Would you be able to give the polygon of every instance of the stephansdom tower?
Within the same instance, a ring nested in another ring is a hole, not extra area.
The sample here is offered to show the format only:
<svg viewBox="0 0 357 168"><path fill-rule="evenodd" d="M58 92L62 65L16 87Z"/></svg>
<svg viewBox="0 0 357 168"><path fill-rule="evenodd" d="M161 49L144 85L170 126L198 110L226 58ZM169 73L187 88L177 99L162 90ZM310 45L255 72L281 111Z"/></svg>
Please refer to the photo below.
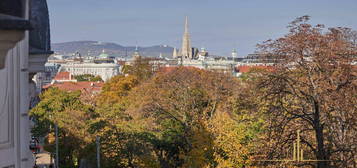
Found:
<svg viewBox="0 0 357 168"><path fill-rule="evenodd" d="M192 59L193 57L191 45L189 32L188 31L188 17L186 16L185 24L185 28L183 38L181 50L180 56L181 54L182 58L188 59Z"/></svg>

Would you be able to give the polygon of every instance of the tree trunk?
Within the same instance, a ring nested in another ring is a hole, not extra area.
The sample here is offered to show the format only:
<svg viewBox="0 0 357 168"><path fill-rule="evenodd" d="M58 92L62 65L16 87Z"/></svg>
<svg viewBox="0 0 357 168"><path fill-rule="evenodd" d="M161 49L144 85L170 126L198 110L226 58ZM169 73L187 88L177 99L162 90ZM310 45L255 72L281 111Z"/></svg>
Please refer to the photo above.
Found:
<svg viewBox="0 0 357 168"><path fill-rule="evenodd" d="M168 162L166 158L165 160L166 157L164 155L164 151L163 150L159 152L158 158L160 165L160 167L164 168L169 167L170 167L169 163Z"/></svg>
<svg viewBox="0 0 357 168"><path fill-rule="evenodd" d="M318 161L317 164L317 168L329 168L329 162L326 160L330 160L329 159L324 146L324 142L323 127L321 126L317 126L319 127L315 128L317 144L317 151L316 156L317 160L325 160L323 161Z"/></svg>
<svg viewBox="0 0 357 168"><path fill-rule="evenodd" d="M320 161L317 162L317 168L329 168L330 166L328 161L326 160L329 160L328 153L327 155L326 150L324 146L324 140L323 125L321 124L320 117L320 110L318 101L314 100L314 121L315 137L316 135L317 146L316 159Z"/></svg>

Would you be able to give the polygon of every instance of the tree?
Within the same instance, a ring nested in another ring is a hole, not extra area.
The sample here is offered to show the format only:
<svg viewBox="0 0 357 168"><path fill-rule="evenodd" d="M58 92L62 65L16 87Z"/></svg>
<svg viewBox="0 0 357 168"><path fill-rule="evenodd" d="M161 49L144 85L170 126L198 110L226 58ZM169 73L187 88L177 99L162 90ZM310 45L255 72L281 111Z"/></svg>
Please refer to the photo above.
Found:
<svg viewBox="0 0 357 168"><path fill-rule="evenodd" d="M102 89L102 93L98 96L97 100L97 104L100 106L101 105L108 104L121 103L123 98L124 98L128 95L130 90L139 84L139 79L135 76L134 75L124 76L119 75L112 78L107 82L104 85Z"/></svg>
<svg viewBox="0 0 357 168"><path fill-rule="evenodd" d="M189 67L172 68L167 71L157 73L151 80L143 83L136 88L132 90L129 96L131 103L125 111L133 120L142 122L142 126L145 131L154 135L153 140L153 148L160 163L161 167L212 167L238 164L237 167L242 167L247 165L248 153L234 153L232 147L240 146L242 150L246 150L244 143L248 143L243 132L247 130L243 123L238 130L237 121L229 115L223 115L223 106L228 106L228 100L233 94L239 84L237 80L230 76ZM221 126L223 121L216 119L222 115L233 124ZM227 140L232 141L229 145L225 143ZM230 131L227 132L221 132L226 129Z"/></svg>
<svg viewBox="0 0 357 168"><path fill-rule="evenodd" d="M154 69L152 65L150 63L151 59L149 58L145 58L139 57L135 59L132 65L125 65L122 71L123 71L123 74L127 74L135 76L140 80L146 80L150 78L154 73Z"/></svg>
<svg viewBox="0 0 357 168"><path fill-rule="evenodd" d="M86 151L91 150L90 144L93 143L94 137L87 131L90 124L90 120L93 116L93 112L90 106L83 104L80 100L80 91L74 92L69 92L63 91L57 88L51 88L41 94L40 97L41 101L30 111L30 115L36 119L36 123L32 131L33 135L39 137L46 137L47 141L45 145L45 149L53 154L55 149L53 138L55 133L53 129L55 124L58 126L59 130L60 164L64 167L73 167L77 164L76 160L80 160L83 158L91 158Z"/></svg>
<svg viewBox="0 0 357 168"><path fill-rule="evenodd" d="M357 148L355 138L357 134L356 123L356 105L357 103L356 92L357 94L356 67L352 65L357 53L356 46L351 37L343 28L332 28L325 30L323 25L319 25L313 26L308 24L309 16L304 16L295 20L289 25L290 31L287 35L276 40L269 40L259 46L262 52L276 59L276 72L264 75L259 82L258 88L262 94L262 101L269 105L266 114L268 118L270 134L266 140L270 140L275 139L275 151L280 154L284 152L279 150L291 143L295 136L295 131L299 128L302 132L302 142L308 153L312 153L311 157L318 160L340 160L341 162L318 161L316 165L319 168L325 168L333 166L346 167L356 167Z"/></svg>
<svg viewBox="0 0 357 168"><path fill-rule="evenodd" d="M96 105L96 112L97 116L92 125L93 133L102 137L103 162L109 167L225 167L229 166L242 167L247 165L251 152L247 152L253 138L254 131L242 120L230 114L235 105L236 101L229 101L237 92L238 81L230 76L194 68L181 67L160 71L147 80L139 80L133 75L115 77L106 83ZM239 147L239 151L232 148ZM227 141L233 141L226 145Z"/></svg>
<svg viewBox="0 0 357 168"><path fill-rule="evenodd" d="M231 117L230 115L226 113L217 113L212 120L209 127L215 137L214 142L214 146L215 150L214 157L218 168L224 168L228 167L233 168L237 168L246 166L250 164L250 157L251 153L248 149L253 149L252 142L248 137L250 132L249 124L242 122L238 122ZM255 132L254 135L258 133L259 132Z"/></svg>
<svg viewBox="0 0 357 168"><path fill-rule="evenodd" d="M128 98L130 91L136 87L140 83L137 77L133 75L128 75L126 76L116 76L110 79L104 86L101 93L97 98L96 109L95 111L98 117L94 119L91 128L91 133L100 136L102 140L101 144L102 144L103 163L104 167L158 167L152 152L152 135L146 132L141 129L141 122L133 121L131 116L125 113L126 110L129 103Z"/></svg>
<svg viewBox="0 0 357 168"><path fill-rule="evenodd" d="M243 167L250 164L249 160L252 154L254 140L260 132L261 125L255 116L250 116L249 112L242 109L246 95L240 94L241 83L231 76L190 67L178 67L159 72L146 80L139 80L135 75L117 76L105 83L101 93L97 96L94 104L85 104L80 92L65 92L53 87L42 94L40 103L33 110L31 114L39 120L34 131L43 136L49 135L48 151L54 151L53 131L48 128L55 123L60 127L61 166L74 167L80 162L93 160L95 151L95 136L101 136L101 152L103 167L188 167Z"/></svg>
<svg viewBox="0 0 357 168"><path fill-rule="evenodd" d="M78 81L90 81L92 82L103 81L101 77L99 75L95 76L91 74L84 74L80 75L77 75L73 77Z"/></svg>

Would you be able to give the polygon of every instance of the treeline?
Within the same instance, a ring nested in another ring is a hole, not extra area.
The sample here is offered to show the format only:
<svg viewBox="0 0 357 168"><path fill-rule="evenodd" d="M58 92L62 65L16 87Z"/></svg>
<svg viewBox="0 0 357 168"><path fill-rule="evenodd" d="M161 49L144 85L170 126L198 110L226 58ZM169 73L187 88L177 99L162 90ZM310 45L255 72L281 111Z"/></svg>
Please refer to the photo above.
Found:
<svg viewBox="0 0 357 168"><path fill-rule="evenodd" d="M103 81L101 77L97 75L98 76L96 76L89 74L84 74L82 75L78 75L74 76L75 79L80 82L83 81L98 82Z"/></svg>
<svg viewBox="0 0 357 168"><path fill-rule="evenodd" d="M131 67L126 67L127 76L116 76L106 82L100 94L93 99L84 98L80 92L66 92L53 87L42 94L40 103L30 112L37 121L32 134L41 137L46 137L46 150L54 153L54 124L59 126L60 163L61 167L95 167L95 140L97 136L101 138L101 165L106 168L127 167L150 167L157 168L184 167L197 168L212 167L223 168L246 167L283 167L292 166L325 168L334 167L357 167L357 91L356 68L353 64L357 54L356 46L357 36L353 30L342 28L324 29L323 25L311 26L306 16L297 19L289 25L290 33L276 40L269 40L258 46L270 58L276 59L276 63L271 70L255 69L239 78L224 74L202 70L190 67L165 68L154 73L149 63L141 58ZM298 129L300 133L300 148L304 150L302 161L282 162L273 160L292 160ZM304 161L309 159L318 161Z"/></svg>

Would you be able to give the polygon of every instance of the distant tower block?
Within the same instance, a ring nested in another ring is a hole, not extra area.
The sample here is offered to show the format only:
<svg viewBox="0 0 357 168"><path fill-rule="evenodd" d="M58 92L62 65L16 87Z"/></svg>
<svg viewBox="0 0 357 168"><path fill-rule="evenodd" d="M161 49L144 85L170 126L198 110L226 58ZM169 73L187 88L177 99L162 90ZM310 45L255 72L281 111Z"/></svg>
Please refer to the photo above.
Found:
<svg viewBox="0 0 357 168"><path fill-rule="evenodd" d="M188 17L186 16L185 24L185 28L183 38L181 50L181 56L186 59L191 59L193 58L191 45L189 32L188 29Z"/></svg>
<svg viewBox="0 0 357 168"><path fill-rule="evenodd" d="M231 55L233 59L238 57L238 54L236 49L233 49Z"/></svg>

